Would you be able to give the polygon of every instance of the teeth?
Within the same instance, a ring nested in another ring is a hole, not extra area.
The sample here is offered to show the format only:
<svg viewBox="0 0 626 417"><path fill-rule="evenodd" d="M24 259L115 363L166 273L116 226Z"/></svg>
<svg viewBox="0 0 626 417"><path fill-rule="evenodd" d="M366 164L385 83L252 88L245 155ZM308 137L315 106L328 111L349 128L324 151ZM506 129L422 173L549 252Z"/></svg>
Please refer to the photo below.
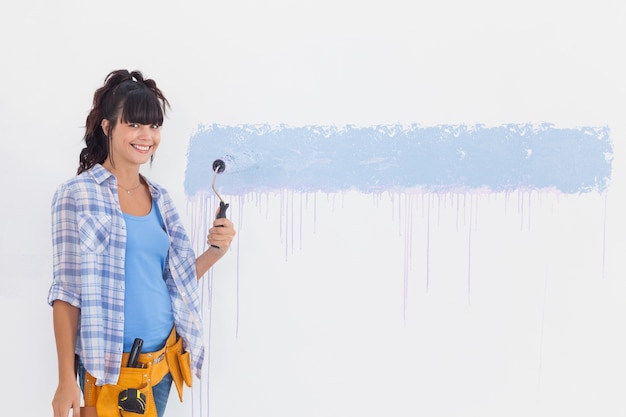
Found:
<svg viewBox="0 0 626 417"><path fill-rule="evenodd" d="M144 145L131 145L135 148L141 151L148 151L150 148L150 146Z"/></svg>

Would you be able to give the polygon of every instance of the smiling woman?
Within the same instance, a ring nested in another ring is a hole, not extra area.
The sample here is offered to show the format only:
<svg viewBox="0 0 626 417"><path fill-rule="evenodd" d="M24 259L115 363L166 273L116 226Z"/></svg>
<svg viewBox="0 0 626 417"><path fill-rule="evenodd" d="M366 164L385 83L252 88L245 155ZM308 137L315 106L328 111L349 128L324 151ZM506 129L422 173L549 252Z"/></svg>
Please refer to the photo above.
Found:
<svg viewBox="0 0 626 417"><path fill-rule="evenodd" d="M109 74L104 85L95 92L93 102L93 107L87 118L86 130L84 138L86 146L81 153L78 174L90 168L97 163L103 164L107 158L111 157L110 153L111 142L114 128L121 122L133 128L137 128L141 125L146 125L158 129L162 124L169 103L154 81L149 79L145 80L139 71L130 72L120 69Z"/></svg>
<svg viewBox="0 0 626 417"><path fill-rule="evenodd" d="M152 160L160 142L160 124L153 123L145 124L123 121L120 116L115 124L106 119L101 121L102 131L109 132L108 137L110 151L108 157L102 165L117 176L118 187L127 192L119 194L122 211L135 215L146 215L150 212L151 200L147 183L137 174L140 165ZM132 198L131 193L135 189L137 194L143 194L144 198L140 199Z"/></svg>
<svg viewBox="0 0 626 417"><path fill-rule="evenodd" d="M108 75L103 86L95 92L92 108L87 118L84 148L81 153L78 175L62 184L54 195L52 206L52 222L54 274L48 300L53 307L54 326L59 366L59 381L53 404L54 416L67 416L70 410L80 407L81 387L86 407L96 408L99 416L118 415L121 410L139 412L147 417L162 417L173 382L182 401L183 383L191 387L192 373L200 375L204 354L198 279L226 253L235 234L232 223L227 219L216 219L207 239L208 249L196 258L172 200L166 190L139 173L140 166L152 160L161 138L160 130L168 102L153 80L145 79L139 71L117 70Z"/></svg>

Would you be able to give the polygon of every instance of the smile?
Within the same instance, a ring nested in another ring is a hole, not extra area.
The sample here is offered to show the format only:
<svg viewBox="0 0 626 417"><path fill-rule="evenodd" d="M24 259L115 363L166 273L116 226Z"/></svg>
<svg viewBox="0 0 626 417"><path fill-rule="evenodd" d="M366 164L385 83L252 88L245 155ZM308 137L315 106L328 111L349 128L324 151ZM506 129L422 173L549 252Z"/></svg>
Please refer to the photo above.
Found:
<svg viewBox="0 0 626 417"><path fill-rule="evenodd" d="M152 146L146 145L140 145L132 144L131 146L140 151L145 152L149 151L151 147Z"/></svg>

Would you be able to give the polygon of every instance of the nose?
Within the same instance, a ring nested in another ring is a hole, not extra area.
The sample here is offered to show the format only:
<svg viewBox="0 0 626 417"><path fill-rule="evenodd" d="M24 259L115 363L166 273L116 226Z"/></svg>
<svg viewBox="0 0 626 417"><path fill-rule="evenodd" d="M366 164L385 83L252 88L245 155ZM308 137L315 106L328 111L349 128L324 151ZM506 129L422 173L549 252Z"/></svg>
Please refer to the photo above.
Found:
<svg viewBox="0 0 626 417"><path fill-rule="evenodd" d="M149 137L153 137L155 133L156 130L152 128L152 125L145 125L141 124L140 127L140 136L145 137L143 136Z"/></svg>

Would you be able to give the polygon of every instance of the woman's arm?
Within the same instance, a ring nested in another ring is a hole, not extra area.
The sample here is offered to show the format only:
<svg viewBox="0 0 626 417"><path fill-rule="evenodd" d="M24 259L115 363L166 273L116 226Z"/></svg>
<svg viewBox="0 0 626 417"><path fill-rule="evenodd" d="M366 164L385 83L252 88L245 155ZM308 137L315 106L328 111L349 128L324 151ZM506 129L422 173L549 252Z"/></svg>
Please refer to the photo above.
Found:
<svg viewBox="0 0 626 417"><path fill-rule="evenodd" d="M80 412L81 391L75 373L75 350L80 311L80 292L79 283L76 278L80 276L80 256L78 227L76 218L77 206L68 187L61 186L56 192L52 204L52 234L54 267L53 272L54 279L47 299L53 308L53 325L57 350L58 362L58 386L52 402L54 417L68 417L69 409L73 407L73 415L78 416Z"/></svg>
<svg viewBox="0 0 626 417"><path fill-rule="evenodd" d="M207 242L210 246L207 250L197 257L196 262L196 275L199 280L220 258L221 258L228 252L231 243L236 233L236 232L231 221L226 218L215 219L212 227L209 231L207 238Z"/></svg>
<svg viewBox="0 0 626 417"><path fill-rule="evenodd" d="M75 350L79 316L79 309L63 301L55 300L53 306L53 322L56 344L58 360L58 386L52 404L55 417L67 417L69 413L69 409L73 407L73 416L79 416L80 408L81 391L76 379L75 366Z"/></svg>

